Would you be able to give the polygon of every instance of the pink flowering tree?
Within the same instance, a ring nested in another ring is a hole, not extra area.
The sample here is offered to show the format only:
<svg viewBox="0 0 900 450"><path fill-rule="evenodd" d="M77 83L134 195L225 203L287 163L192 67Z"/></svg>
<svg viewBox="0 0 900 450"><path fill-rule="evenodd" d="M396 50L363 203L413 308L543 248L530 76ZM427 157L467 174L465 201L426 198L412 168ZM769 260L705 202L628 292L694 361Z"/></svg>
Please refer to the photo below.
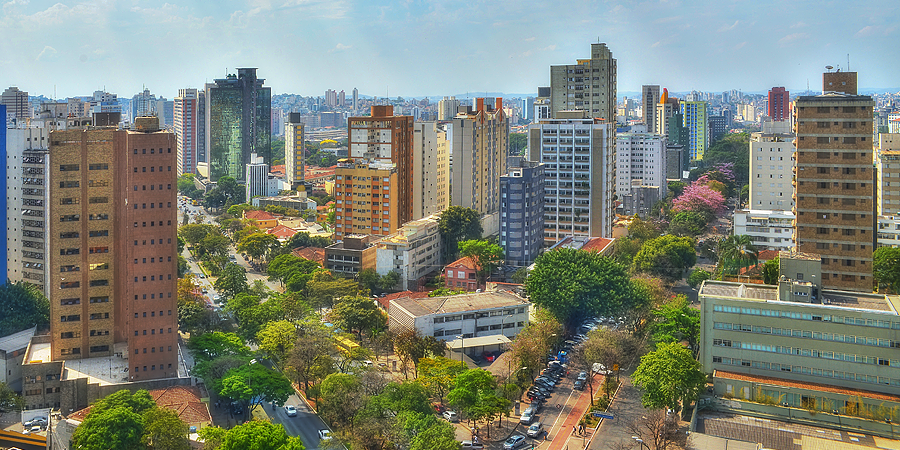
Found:
<svg viewBox="0 0 900 450"><path fill-rule="evenodd" d="M703 214L709 219L725 210L725 200L722 194L711 188L700 180L698 180L693 183L684 189L683 194L673 201L673 210L679 212L695 212Z"/></svg>

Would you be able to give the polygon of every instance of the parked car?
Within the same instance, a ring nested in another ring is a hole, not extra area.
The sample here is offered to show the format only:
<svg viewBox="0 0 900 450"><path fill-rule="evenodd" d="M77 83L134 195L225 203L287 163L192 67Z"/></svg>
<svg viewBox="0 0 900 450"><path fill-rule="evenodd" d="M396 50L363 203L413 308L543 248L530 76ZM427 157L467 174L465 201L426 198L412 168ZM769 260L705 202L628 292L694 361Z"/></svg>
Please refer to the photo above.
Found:
<svg viewBox="0 0 900 450"><path fill-rule="evenodd" d="M448 421L449 422L457 422L459 421L459 417L457 413L453 411L444 411L442 415L444 419Z"/></svg>
<svg viewBox="0 0 900 450"><path fill-rule="evenodd" d="M461 448L464 449L475 449L480 450L485 449L483 445L479 443L474 443L471 441L462 441L461 444Z"/></svg>
<svg viewBox="0 0 900 450"><path fill-rule="evenodd" d="M531 424L526 433L528 437L537 438L543 434L544 430L543 425L539 422Z"/></svg>
<svg viewBox="0 0 900 450"><path fill-rule="evenodd" d="M530 409L527 409L521 414L519 422L526 425L531 423L533 421L534 417L534 411L529 408Z"/></svg>
<svg viewBox="0 0 900 450"><path fill-rule="evenodd" d="M285 412L288 417L296 417L297 415L297 410L295 406L291 405L285 405L284 408Z"/></svg>
<svg viewBox="0 0 900 450"><path fill-rule="evenodd" d="M583 371L582 371L578 374L577 379L578 380L584 381L588 379L586 378L588 377L587 372Z"/></svg>
<svg viewBox="0 0 900 450"><path fill-rule="evenodd" d="M23 423L23 426L28 429L34 426L45 427L48 423L46 417L36 416L30 420Z"/></svg>
<svg viewBox="0 0 900 450"><path fill-rule="evenodd" d="M579 390L583 390L585 386L585 381L583 380L576 380L576 381L573 386L574 389Z"/></svg>
<svg viewBox="0 0 900 450"><path fill-rule="evenodd" d="M323 441L328 441L332 439L331 432L330 430L326 429L320 429L322 430L318 430L318 435L320 440Z"/></svg>
<svg viewBox="0 0 900 450"><path fill-rule="evenodd" d="M503 447L504 450L513 450L521 447L526 444L526 437L523 435L515 435L510 437L504 442Z"/></svg>

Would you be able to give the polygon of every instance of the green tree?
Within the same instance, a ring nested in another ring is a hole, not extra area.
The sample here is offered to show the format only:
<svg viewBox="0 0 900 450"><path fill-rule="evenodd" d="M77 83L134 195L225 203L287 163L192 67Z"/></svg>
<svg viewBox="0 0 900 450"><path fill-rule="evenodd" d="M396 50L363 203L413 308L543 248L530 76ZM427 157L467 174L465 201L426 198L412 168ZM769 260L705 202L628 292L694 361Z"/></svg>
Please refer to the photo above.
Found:
<svg viewBox="0 0 900 450"><path fill-rule="evenodd" d="M385 274L381 276L378 287L381 292L394 290L396 286L400 281L400 273L392 270Z"/></svg>
<svg viewBox="0 0 900 450"><path fill-rule="evenodd" d="M613 243L613 247L612 256L615 261L623 265L630 266L643 245L643 241L639 239L630 237L617 238Z"/></svg>
<svg viewBox="0 0 900 450"><path fill-rule="evenodd" d="M230 245L229 239L220 233L218 229L214 229L209 232L195 245L195 249L201 257L216 257L225 258L228 256L228 252ZM211 227L211 225L207 225L207 227Z"/></svg>
<svg viewBox="0 0 900 450"><path fill-rule="evenodd" d="M246 203L236 204L229 207L226 213L231 216L238 218L242 217L245 211L252 211L259 210L259 208Z"/></svg>
<svg viewBox="0 0 900 450"><path fill-rule="evenodd" d="M658 343L677 343L686 342L695 357L699 353L700 319L700 310L692 308L685 295L678 295L653 309L654 321L652 327L653 340Z"/></svg>
<svg viewBox="0 0 900 450"><path fill-rule="evenodd" d="M739 273L739 268L744 268L757 262L757 252L750 237L746 235L730 235L719 244L719 256L724 265L726 270L732 273Z"/></svg>
<svg viewBox="0 0 900 450"><path fill-rule="evenodd" d="M276 257L270 261L267 267L267 272L271 280L278 280L284 287L285 283L289 286L288 291L295 292L305 291L307 282L312 278L312 273L321 268L321 265L313 261L298 257L292 254L283 254Z"/></svg>
<svg viewBox="0 0 900 450"><path fill-rule="evenodd" d="M777 255L776 257L772 259L765 262L763 266L763 273L764 283L772 285L776 285L778 283L779 275L779 270L780 259ZM875 270L877 271L877 267ZM876 252L877 255L877 249Z"/></svg>
<svg viewBox="0 0 900 450"><path fill-rule="evenodd" d="M461 443L455 440L455 428L448 423L439 422L433 426L427 428L422 432L415 435L411 442L409 450L461 450Z"/></svg>
<svg viewBox="0 0 900 450"><path fill-rule="evenodd" d="M420 359L418 367L418 376L416 381L423 385L435 397L442 403L445 396L451 388L457 375L468 369L464 362L449 359L442 356L436 356L431 358L424 358Z"/></svg>
<svg viewBox="0 0 900 450"><path fill-rule="evenodd" d="M143 418L137 413L126 407L118 407L116 408L90 413L74 432L71 442L72 449L89 450L131 450L142 447L141 442L145 424Z"/></svg>
<svg viewBox="0 0 900 450"><path fill-rule="evenodd" d="M217 231L215 225L205 224L187 224L178 228L178 235L182 238L189 244L194 245L198 244L201 240L209 234Z"/></svg>
<svg viewBox="0 0 900 450"><path fill-rule="evenodd" d="M876 287L879 289L885 288L890 293L896 293L900 292L900 248L886 247L881 247L876 250L873 255L873 269Z"/></svg>
<svg viewBox="0 0 900 450"><path fill-rule="evenodd" d="M504 251L502 247L484 240L468 240L459 242L458 246L460 257L468 257L473 263L475 267L478 285L483 285L486 279L495 268L502 264L504 257Z"/></svg>
<svg viewBox="0 0 900 450"><path fill-rule="evenodd" d="M548 310L560 321L572 329L584 316L615 315L630 307L633 301L629 278L624 268L610 258L586 251L564 248L544 253L536 260L535 267L531 272L525 286L534 305Z"/></svg>
<svg viewBox="0 0 900 450"><path fill-rule="evenodd" d="M184 174L177 179L177 186L178 192L183 195L195 199L200 199L203 195L203 191L197 188L194 183L195 174Z"/></svg>
<svg viewBox="0 0 900 450"><path fill-rule="evenodd" d="M683 211L676 213L672 218L668 230L670 233L680 236L697 236L703 234L707 227L707 220L704 214L691 211Z"/></svg>
<svg viewBox="0 0 900 450"><path fill-rule="evenodd" d="M230 370L248 364L251 360L251 356L243 356L227 355L211 360L200 360L191 370L191 375L202 378L210 390L214 392L219 392L222 388L221 381Z"/></svg>
<svg viewBox="0 0 900 450"><path fill-rule="evenodd" d="M269 402L281 405L294 393L291 383L282 373L269 368L262 364L251 361L250 364L243 365L230 369L221 380L220 395L242 401L250 410L264 402Z"/></svg>
<svg viewBox="0 0 900 450"><path fill-rule="evenodd" d="M235 318L241 327L236 331L245 340L251 342L255 342L260 331L267 323L285 318L285 313L277 302L260 302L259 297L244 293L240 293L228 302L226 309L233 312Z"/></svg>
<svg viewBox="0 0 900 450"><path fill-rule="evenodd" d="M312 237L306 232L298 232L287 241L285 243L283 247L291 249L310 247L324 248L331 244L330 239L319 236Z"/></svg>
<svg viewBox="0 0 900 450"><path fill-rule="evenodd" d="M293 348L297 335L296 327L290 322L286 320L280 320L265 324L258 334L256 340L259 344L259 349L276 361L284 361L287 355Z"/></svg>
<svg viewBox="0 0 900 450"><path fill-rule="evenodd" d="M188 342L188 348L192 350L195 359L199 361L204 360L212 360L226 355L243 356L249 356L252 352L250 348L245 345L243 340L237 335L233 333L217 332L194 335Z"/></svg>
<svg viewBox="0 0 900 450"><path fill-rule="evenodd" d="M311 307L320 309L324 307L332 307L336 300L348 296L355 296L358 292L358 282L351 279L347 279L335 276L329 271L322 269L314 272L306 283L307 301Z"/></svg>
<svg viewBox="0 0 900 450"><path fill-rule="evenodd" d="M340 428L350 427L352 420L365 403L365 399L358 378L352 375L340 373L331 373L320 383L320 400L318 404L318 413L330 423Z"/></svg>
<svg viewBox="0 0 900 450"><path fill-rule="evenodd" d="M527 133L509 133L509 155L524 155L528 145Z"/></svg>
<svg viewBox="0 0 900 450"><path fill-rule="evenodd" d="M693 240L690 238L668 235L646 241L634 259L633 267L636 272L641 272L660 277L672 281L682 278L685 270L696 264L696 255Z"/></svg>
<svg viewBox="0 0 900 450"><path fill-rule="evenodd" d="M359 296L345 296L338 301L334 306L329 317L335 326L347 332L355 332L360 340L364 332L368 334L382 330L387 326L387 316L375 303L372 299Z"/></svg>
<svg viewBox="0 0 900 450"><path fill-rule="evenodd" d="M657 346L657 350L641 357L641 362L632 377L633 383L644 390L641 401L644 407L653 409L662 408L669 408L679 412L682 406L687 406L696 398L699 391L706 383L706 376L701 370L700 363L694 359L690 350L677 343L662 343Z"/></svg>
<svg viewBox="0 0 900 450"><path fill-rule="evenodd" d="M453 388L447 395L448 401L464 413L468 418L476 423L481 420L490 421L508 411L510 400L496 395L497 383L491 372L478 368L464 371L455 378ZM489 438L490 436L490 427L487 427Z"/></svg>
<svg viewBox="0 0 900 450"><path fill-rule="evenodd" d="M749 161L749 152L748 152L750 136L748 133L742 132L740 133L731 133L727 134L721 139L712 144L705 152L701 163L703 168L711 168L722 163L733 163L734 185L741 186L749 183L749 176L750 172Z"/></svg>
<svg viewBox="0 0 900 450"><path fill-rule="evenodd" d="M395 351L403 364L405 374L405 368L409 363L413 364L415 371L415 377L418 377L418 366L421 359L433 356L443 356L447 351L447 346L445 341L439 340L432 336L422 336L421 332L417 329L405 329L397 333L394 341Z"/></svg>
<svg viewBox="0 0 900 450"><path fill-rule="evenodd" d="M278 239L273 234L263 233L255 233L245 237L238 242L237 250L250 256L255 260L256 259L268 255L270 251L280 246Z"/></svg>
<svg viewBox="0 0 900 450"><path fill-rule="evenodd" d="M334 360L333 355L337 354L337 348L328 331L319 322L314 326L302 328L300 334L289 354L285 371L296 381L304 386L304 391L309 395L311 385L321 380L334 371Z"/></svg>
<svg viewBox="0 0 900 450"><path fill-rule="evenodd" d="M237 264L232 262L227 264L214 284L215 289L224 294L226 298L232 299L241 293L247 292L249 288L246 276L246 270Z"/></svg>
<svg viewBox="0 0 900 450"><path fill-rule="evenodd" d="M449 207L442 212L439 219L439 231L442 237L444 248L448 253L445 260L450 260L455 259L459 242L467 240L480 239L483 231L478 212L471 208L454 205Z"/></svg>
<svg viewBox="0 0 900 450"><path fill-rule="evenodd" d="M524 284L527 279L529 273L527 268L523 267L516 270L511 277L511 282L518 284Z"/></svg>
<svg viewBox="0 0 900 450"><path fill-rule="evenodd" d="M160 450L191 450L191 445L188 439L189 427L181 420L176 412L170 409L156 407L144 412L143 417L145 424L143 432L142 441L149 449Z"/></svg>
<svg viewBox="0 0 900 450"><path fill-rule="evenodd" d="M0 336L6 336L36 326L41 328L49 325L50 304L47 298L34 285L24 282L13 283L8 281L0 289Z"/></svg>
<svg viewBox="0 0 900 450"><path fill-rule="evenodd" d="M198 429L198 436L204 441L204 450L215 450L220 448L228 431L217 426L209 426Z"/></svg>
<svg viewBox="0 0 900 450"><path fill-rule="evenodd" d="M283 425L259 420L252 420L235 427L225 432L221 439L221 445L216 450L301 450L305 449L299 437L292 437L288 435Z"/></svg>
<svg viewBox="0 0 900 450"><path fill-rule="evenodd" d="M643 241L644 241L658 237L660 233L658 229L654 223L641 220L638 216L634 216L628 227L629 237Z"/></svg>
<svg viewBox="0 0 900 450"><path fill-rule="evenodd" d="M0 417L7 413L15 413L24 409L25 404L23 399L5 383L0 382Z"/></svg>
<svg viewBox="0 0 900 450"><path fill-rule="evenodd" d="M532 376L528 377L528 382L543 367L544 359L553 350L563 334L563 327L560 321L547 308L540 308L535 313L534 317L517 336L511 345L508 356L515 364L511 369L519 370L524 367ZM523 371L517 373L524 374L527 372Z"/></svg>
<svg viewBox="0 0 900 450"><path fill-rule="evenodd" d="M712 276L710 272L700 268L697 268L692 271L688 277L687 281L690 287L695 288L702 284L702 282L711 279Z"/></svg>

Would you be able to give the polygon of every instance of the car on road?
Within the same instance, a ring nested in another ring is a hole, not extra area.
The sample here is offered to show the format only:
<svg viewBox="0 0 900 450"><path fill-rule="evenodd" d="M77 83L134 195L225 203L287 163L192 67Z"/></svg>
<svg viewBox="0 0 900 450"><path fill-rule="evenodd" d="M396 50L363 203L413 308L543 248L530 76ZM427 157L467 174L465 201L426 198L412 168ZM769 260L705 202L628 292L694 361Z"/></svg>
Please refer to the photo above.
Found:
<svg viewBox="0 0 900 450"><path fill-rule="evenodd" d="M483 445L479 443L475 443L471 441L461 441L461 448L464 449L475 449L480 450L485 449Z"/></svg>
<svg viewBox="0 0 900 450"><path fill-rule="evenodd" d="M457 413L453 411L447 410L442 413L442 417L449 422L457 422L459 421L459 417Z"/></svg>
<svg viewBox="0 0 900 450"><path fill-rule="evenodd" d="M582 371L578 374L577 379L578 380L583 381L587 380L588 374L587 376L587 372L583 371Z"/></svg>
<svg viewBox="0 0 900 450"><path fill-rule="evenodd" d="M523 435L515 435L508 438L503 444L503 450L513 450L523 446L526 444L526 437Z"/></svg>
<svg viewBox="0 0 900 450"><path fill-rule="evenodd" d="M533 421L534 417L534 411L530 408L528 408L521 414L519 422L526 425L531 423Z"/></svg>
<svg viewBox="0 0 900 450"><path fill-rule="evenodd" d="M218 303L220 300L220 296L219 294L215 294L213 297L213 300Z"/></svg>
<svg viewBox="0 0 900 450"><path fill-rule="evenodd" d="M528 437L536 438L540 437L544 432L543 425L539 422L531 424L526 433Z"/></svg>
<svg viewBox="0 0 900 450"><path fill-rule="evenodd" d="M297 410L295 406L291 405L285 405L284 408L285 412L288 417L296 417L297 415Z"/></svg>
<svg viewBox="0 0 900 450"><path fill-rule="evenodd" d="M326 429L320 429L322 430L318 430L318 435L320 440L323 441L328 441L332 439L331 432L330 430Z"/></svg>
<svg viewBox="0 0 900 450"><path fill-rule="evenodd" d="M209 291L205 288L204 288L202 289L201 290L202 294L207 294L208 292Z"/></svg>
<svg viewBox="0 0 900 450"><path fill-rule="evenodd" d="M200 275L199 273L199 278L204 279L206 278L205 274L201 273Z"/></svg>
<svg viewBox="0 0 900 450"><path fill-rule="evenodd" d="M585 386L585 381L583 380L578 380L574 383L573 388L573 389L578 390L583 390Z"/></svg>

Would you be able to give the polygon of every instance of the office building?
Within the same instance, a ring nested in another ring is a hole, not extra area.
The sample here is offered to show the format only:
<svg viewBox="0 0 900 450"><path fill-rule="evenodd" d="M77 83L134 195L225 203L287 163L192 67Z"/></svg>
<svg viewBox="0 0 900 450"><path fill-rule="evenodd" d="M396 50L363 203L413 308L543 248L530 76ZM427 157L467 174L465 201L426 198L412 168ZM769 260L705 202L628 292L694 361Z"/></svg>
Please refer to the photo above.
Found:
<svg viewBox="0 0 900 450"><path fill-rule="evenodd" d="M438 121L448 121L454 118L459 110L460 102L453 96L444 96L438 103Z"/></svg>
<svg viewBox="0 0 900 450"><path fill-rule="evenodd" d="M797 216L795 229L796 251L822 255L822 285L827 288L867 292L872 291L872 257L875 244L875 192L873 168L873 109L875 105L871 97L856 95L856 72L824 73L823 95L798 97L795 103L796 161L795 211Z"/></svg>
<svg viewBox="0 0 900 450"><path fill-rule="evenodd" d="M651 134L662 134L663 132L658 128L657 113L657 106L660 101L660 85L642 85L642 92L641 104L642 108L642 118L643 122L647 128L647 132Z"/></svg>
<svg viewBox="0 0 900 450"><path fill-rule="evenodd" d="M669 142L673 143L677 141L676 137L680 139L680 136L673 136L675 123L671 121L672 117L680 114L680 109L679 100L674 97L669 97L667 89L663 89L663 92L656 107L655 119L656 123L655 129L657 133L666 136ZM683 128L683 117L679 125Z"/></svg>
<svg viewBox="0 0 900 450"><path fill-rule="evenodd" d="M724 137L728 130L727 119L724 115L710 115L708 119L709 136L710 144L714 143Z"/></svg>
<svg viewBox="0 0 900 450"><path fill-rule="evenodd" d="M708 112L708 103L704 101L684 101L680 103L680 111L683 116L683 124L688 133L688 146L691 160L702 160L709 143Z"/></svg>
<svg viewBox="0 0 900 450"><path fill-rule="evenodd" d="M199 160L199 124L200 116L199 111L200 107L198 89L179 89L174 102L174 118L173 129L176 139L178 166L178 176L195 173L196 164Z"/></svg>
<svg viewBox="0 0 900 450"><path fill-rule="evenodd" d="M615 59L605 43L591 44L591 59L579 59L575 64L554 66L550 67L551 83L550 101L552 118L557 118L560 111L583 110L590 112L589 117L605 119L608 123L615 124L617 100L616 92L617 84L617 65ZM610 137L609 148L613 145L614 132Z"/></svg>
<svg viewBox="0 0 900 450"><path fill-rule="evenodd" d="M667 186L666 177L667 157L665 137L657 134L641 133L618 133L616 137L616 170L615 174L616 182L615 191L620 197L631 194L631 185L646 186L654 186L661 189L661 198L665 198Z"/></svg>
<svg viewBox="0 0 900 450"><path fill-rule="evenodd" d="M7 279L12 282L28 282L36 287L48 297L50 293L45 281L49 278L47 263L49 258L48 251L47 229L49 196L47 177L50 168L48 155L49 135L50 129L33 127L13 129L0 129L0 146L5 146L7 173L5 180L6 227L4 229L7 256L4 262ZM4 107L0 105L0 113Z"/></svg>
<svg viewBox="0 0 900 450"><path fill-rule="evenodd" d="M793 154L795 137L788 121L767 121L762 124L762 131L752 133L749 146L750 156L750 166L749 205L751 209L768 210L791 210L794 206L792 181L794 169L794 161Z"/></svg>
<svg viewBox="0 0 900 450"><path fill-rule="evenodd" d="M821 283L824 268L817 255L791 253L782 251L779 256L780 276L777 286L714 281L705 281L699 292L701 307L700 361L705 371L712 374L715 395L730 400L724 407L735 412L758 413L764 411L767 417L773 415L813 422L841 423L839 415L852 421L854 416L874 418L873 424L900 420L897 413L900 402L900 361L896 353L897 334L900 324L898 297L827 289Z"/></svg>
<svg viewBox="0 0 900 450"><path fill-rule="evenodd" d="M774 121L790 121L790 93L783 87L774 87L768 92L767 113L770 119Z"/></svg>
<svg viewBox="0 0 900 450"><path fill-rule="evenodd" d="M7 116L14 118L17 123L32 116L30 103L28 97L28 92L20 90L14 86L6 89L0 96L0 105L6 106L6 114L4 114L4 120Z"/></svg>
<svg viewBox="0 0 900 450"><path fill-rule="evenodd" d="M209 160L208 156L209 154L208 135L206 131L209 124L206 97L207 99L207 92L204 88L197 91L197 130L196 134L197 140L197 162L204 162L208 164Z"/></svg>
<svg viewBox="0 0 900 450"><path fill-rule="evenodd" d="M550 87L538 87L538 95L533 102L533 122L536 122L542 119L547 119L551 118L550 93Z"/></svg>
<svg viewBox="0 0 900 450"><path fill-rule="evenodd" d="M391 163L356 161L349 159L339 161L335 173L335 212L336 216L335 239L341 239L349 235L364 235L385 236L395 233L400 224L398 217L398 171Z"/></svg>
<svg viewBox="0 0 900 450"><path fill-rule="evenodd" d="M110 121L116 117L105 113L122 113L122 108L117 99L117 94L114 94L103 91L94 91L91 99L89 102L89 112L92 117L99 113L103 113L104 120ZM118 119L118 121L122 119L121 114ZM94 123L98 122L95 117Z"/></svg>
<svg viewBox="0 0 900 450"><path fill-rule="evenodd" d="M743 209L734 212L733 218L734 222L734 229L733 234L737 236L744 235L749 236L756 250L791 250L795 247L793 223L796 217L793 212L789 210Z"/></svg>
<svg viewBox="0 0 900 450"><path fill-rule="evenodd" d="M303 122L301 113L292 112L288 114L288 119L285 124L285 168L286 180L293 188L297 186L305 180L305 167L306 163L305 148L305 138L304 134L305 126Z"/></svg>
<svg viewBox="0 0 900 450"><path fill-rule="evenodd" d="M450 205L450 146L447 136L445 125L435 122L414 122L413 127L413 143L412 147L413 173L412 186L413 204L412 219L416 220L442 211Z"/></svg>
<svg viewBox="0 0 900 450"><path fill-rule="evenodd" d="M393 271L400 274L400 281L397 288L401 290L417 290L426 284L428 276L439 271L441 266L442 241L439 229L439 215L431 215L423 218L405 223L396 233L381 239L376 244L376 271L383 276Z"/></svg>
<svg viewBox="0 0 900 450"><path fill-rule="evenodd" d="M558 118L541 120L529 128L529 159L541 162L545 168L544 241L551 245L567 236L608 237L612 235L612 222L614 218L614 206L613 202L615 171L614 147L610 146L609 134L614 134L614 124L604 123L603 119L589 118L590 114L584 111L558 112Z"/></svg>
<svg viewBox="0 0 900 450"><path fill-rule="evenodd" d="M504 249L506 264L521 267L527 267L537 258L543 246L544 220L544 200L545 166L535 161L528 161L521 157L510 157L508 173L500 177L500 244Z"/></svg>
<svg viewBox="0 0 900 450"><path fill-rule="evenodd" d="M337 275L345 277L355 277L363 270L376 268L376 248L369 235L345 235L340 237L339 241L325 248L325 268Z"/></svg>
<svg viewBox="0 0 900 450"><path fill-rule="evenodd" d="M175 235L177 202L175 137L172 133L159 131L156 117L137 118L133 130L118 130L114 127L58 130L50 134L49 206L48 210L50 294L51 309L49 359L55 361L118 355L128 360L127 378L132 381L175 377L178 369L177 318L177 240Z"/></svg>
<svg viewBox="0 0 900 450"><path fill-rule="evenodd" d="M476 98L474 110L468 107L461 107L459 112L452 120L451 156L452 160L450 204L474 209L481 215L491 214L499 211L499 180L501 175L505 173L508 152L509 128L509 120L502 107L502 98L496 98L492 104L483 98Z"/></svg>
<svg viewBox="0 0 900 450"><path fill-rule="evenodd" d="M357 160L362 159L386 163L393 163L396 169L398 188L392 192L395 200L390 203L396 206L399 217L395 216L399 223L405 223L413 218L414 161L412 156L413 136L413 116L393 115L393 105L383 106L372 106L370 117L349 117L348 122L348 151L349 157ZM395 226L391 232L396 231Z"/></svg>
<svg viewBox="0 0 900 450"><path fill-rule="evenodd" d="M271 163L271 88L263 87L264 79L257 78L256 68L237 68L237 75L231 73L225 78L206 84L206 143L208 147L209 179L216 182L223 175L244 182L244 165L249 163L251 154L258 154L266 163Z"/></svg>
<svg viewBox="0 0 900 450"><path fill-rule="evenodd" d="M168 100L164 97L159 97L155 103L156 114L159 119L161 129L172 129L174 124L174 101Z"/></svg>
<svg viewBox="0 0 900 450"><path fill-rule="evenodd" d="M262 158L255 155L251 155L250 163L246 164L245 169L245 194L246 196L245 203L251 203L251 200L256 197L265 197L270 195L269 188L269 165L264 162Z"/></svg>
<svg viewBox="0 0 900 450"><path fill-rule="evenodd" d="M131 108L129 120L133 122L135 118L139 117L155 115L158 117L156 108L157 104L157 100L155 94L152 94L149 89L145 88L143 91L133 96L131 102Z"/></svg>
<svg viewBox="0 0 900 450"><path fill-rule="evenodd" d="M878 215L877 234L877 247L881 247L885 246L890 247L900 247L900 216L892 216Z"/></svg>

